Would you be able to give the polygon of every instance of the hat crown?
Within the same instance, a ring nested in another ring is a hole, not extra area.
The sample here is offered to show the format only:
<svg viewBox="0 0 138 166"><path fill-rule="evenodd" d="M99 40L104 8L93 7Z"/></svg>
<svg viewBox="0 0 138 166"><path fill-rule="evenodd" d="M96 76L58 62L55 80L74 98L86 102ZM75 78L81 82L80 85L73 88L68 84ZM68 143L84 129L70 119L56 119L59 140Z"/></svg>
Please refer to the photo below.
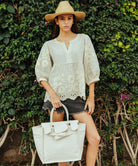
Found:
<svg viewBox="0 0 138 166"><path fill-rule="evenodd" d="M55 12L56 13L50 14L45 15L45 19L48 21L52 21L53 22L56 16L57 17L58 15L67 14L74 14L76 18L77 21L82 20L85 16L86 14L83 12L78 11L74 11L73 7L72 7L68 1L61 1L58 6Z"/></svg>
<svg viewBox="0 0 138 166"><path fill-rule="evenodd" d="M70 13L74 12L74 10L68 1L61 1L58 6L55 12L56 13Z"/></svg>

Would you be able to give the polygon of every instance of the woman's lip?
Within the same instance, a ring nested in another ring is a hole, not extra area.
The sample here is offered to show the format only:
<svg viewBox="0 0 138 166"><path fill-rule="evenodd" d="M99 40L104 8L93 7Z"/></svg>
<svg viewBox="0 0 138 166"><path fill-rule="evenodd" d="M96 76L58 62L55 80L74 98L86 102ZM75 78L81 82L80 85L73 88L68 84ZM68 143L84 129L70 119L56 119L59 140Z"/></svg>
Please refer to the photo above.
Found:
<svg viewBox="0 0 138 166"><path fill-rule="evenodd" d="M64 26L64 28L68 28L70 26Z"/></svg>

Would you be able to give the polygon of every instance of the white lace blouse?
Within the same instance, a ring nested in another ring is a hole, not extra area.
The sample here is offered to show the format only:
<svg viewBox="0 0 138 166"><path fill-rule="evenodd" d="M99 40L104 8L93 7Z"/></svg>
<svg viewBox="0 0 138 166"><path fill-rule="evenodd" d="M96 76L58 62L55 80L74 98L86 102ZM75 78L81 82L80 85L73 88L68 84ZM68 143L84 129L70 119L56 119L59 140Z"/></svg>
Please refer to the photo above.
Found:
<svg viewBox="0 0 138 166"><path fill-rule="evenodd" d="M36 63L35 70L36 77L38 82L42 81L43 80L48 81L50 85L54 90L57 94L59 96L60 100L64 100L68 98L73 99L73 100L78 96L82 97L85 101L86 97L86 84L89 85L90 83L99 81L99 77L100 73L99 65L95 51L93 45L89 36L85 34L77 34L76 38L70 41L70 43L68 49L67 48L64 42L59 42L56 38L45 42L41 49L39 56ZM46 92L44 100L44 102L48 100L51 101L49 94Z"/></svg>

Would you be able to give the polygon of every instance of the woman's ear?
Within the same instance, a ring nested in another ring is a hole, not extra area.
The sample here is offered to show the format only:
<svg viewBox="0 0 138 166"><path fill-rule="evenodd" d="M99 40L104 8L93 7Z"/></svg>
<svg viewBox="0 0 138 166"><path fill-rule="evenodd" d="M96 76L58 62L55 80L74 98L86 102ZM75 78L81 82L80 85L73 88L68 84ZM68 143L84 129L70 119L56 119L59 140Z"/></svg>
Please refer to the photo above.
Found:
<svg viewBox="0 0 138 166"><path fill-rule="evenodd" d="M58 26L59 22L58 24L58 20L59 19L55 18L55 22Z"/></svg>

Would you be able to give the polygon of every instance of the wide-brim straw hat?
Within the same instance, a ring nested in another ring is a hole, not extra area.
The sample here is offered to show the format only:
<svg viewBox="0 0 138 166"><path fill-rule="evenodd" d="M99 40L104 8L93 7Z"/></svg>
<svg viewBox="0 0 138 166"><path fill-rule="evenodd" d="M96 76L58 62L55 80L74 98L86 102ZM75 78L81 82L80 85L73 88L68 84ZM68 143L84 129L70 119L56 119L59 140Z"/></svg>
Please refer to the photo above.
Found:
<svg viewBox="0 0 138 166"><path fill-rule="evenodd" d="M84 12L76 11L75 12L73 8L68 1L61 1L58 6L55 12L56 13L50 14L45 15L45 19L48 21L49 21L53 22L56 16L58 16L64 14L71 14L75 15L75 16L77 20L78 21L83 19L86 15Z"/></svg>

